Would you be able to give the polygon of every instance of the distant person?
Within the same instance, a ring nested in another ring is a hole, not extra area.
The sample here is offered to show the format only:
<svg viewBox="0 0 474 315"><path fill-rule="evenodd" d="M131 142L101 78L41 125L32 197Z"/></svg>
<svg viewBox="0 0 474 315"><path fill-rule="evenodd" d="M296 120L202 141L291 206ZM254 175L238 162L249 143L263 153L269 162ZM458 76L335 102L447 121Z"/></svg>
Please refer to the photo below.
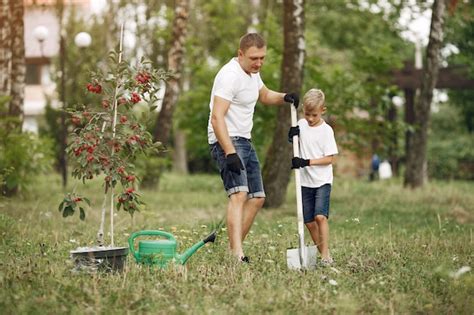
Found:
<svg viewBox="0 0 474 315"><path fill-rule="evenodd" d="M392 177L392 171L391 164L386 160L384 160L380 165L379 171L379 175L380 179L388 179Z"/></svg>
<svg viewBox="0 0 474 315"><path fill-rule="evenodd" d="M333 130L324 120L321 116L326 112L325 99L325 95L321 90L315 89L311 89L304 95L303 102L304 119L299 120L296 127L291 127L289 133L289 138L292 139L294 135L299 135L300 153L300 157L294 157L292 160L292 169L298 168L302 168L301 173L302 197L304 220L305 224L309 231L314 243L317 247L321 256L321 263L328 266L334 262L329 252L329 227L328 223L330 202L330 197L333 180L333 169L332 165L334 157L338 152Z"/></svg>
<svg viewBox="0 0 474 315"><path fill-rule="evenodd" d="M264 203L265 195L259 162L251 140L254 110L257 100L268 105L276 105L286 103L293 103L297 107L299 103L299 96L295 93L286 94L273 91L267 88L262 81L259 73L266 55L266 42L259 34L249 33L241 37L237 57L233 58L219 70L215 78L210 99L210 115L208 123L208 140L212 157L216 161L226 191L229 198L227 208L227 224L230 249L240 262L249 262L249 258L245 256L242 244L253 223L255 216Z"/></svg>
<svg viewBox="0 0 474 315"><path fill-rule="evenodd" d="M379 176L379 172L380 160L379 156L377 154L373 154L371 161L371 170L369 176L369 180L372 181L377 180Z"/></svg>

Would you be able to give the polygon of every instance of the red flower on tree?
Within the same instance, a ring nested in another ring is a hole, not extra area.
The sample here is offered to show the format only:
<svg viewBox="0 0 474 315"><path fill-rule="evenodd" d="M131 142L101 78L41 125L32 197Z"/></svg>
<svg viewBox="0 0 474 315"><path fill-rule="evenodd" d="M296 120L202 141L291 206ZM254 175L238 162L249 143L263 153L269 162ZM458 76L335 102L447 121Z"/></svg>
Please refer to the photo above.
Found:
<svg viewBox="0 0 474 315"><path fill-rule="evenodd" d="M135 80L140 84L148 84L151 78L150 74L146 72L141 72L136 75Z"/></svg>
<svg viewBox="0 0 474 315"><path fill-rule="evenodd" d="M102 90L102 86L96 82L94 83L88 83L86 86L87 90L92 93L99 94L101 94Z"/></svg>
<svg viewBox="0 0 474 315"><path fill-rule="evenodd" d="M141 98L139 94L135 92L133 92L131 96L131 97L130 101L135 104L141 101Z"/></svg>

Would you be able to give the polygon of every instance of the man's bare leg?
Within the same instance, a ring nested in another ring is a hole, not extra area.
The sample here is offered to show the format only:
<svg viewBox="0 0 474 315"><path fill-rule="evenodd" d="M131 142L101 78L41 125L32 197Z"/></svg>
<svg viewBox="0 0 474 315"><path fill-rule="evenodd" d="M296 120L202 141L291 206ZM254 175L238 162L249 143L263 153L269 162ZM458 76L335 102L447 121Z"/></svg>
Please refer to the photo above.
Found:
<svg viewBox="0 0 474 315"><path fill-rule="evenodd" d="M265 200L265 198L261 197L257 197L259 198L255 198L247 199L244 205L243 219L242 226L242 242L243 242L247 235L259 210L262 208Z"/></svg>
<svg viewBox="0 0 474 315"><path fill-rule="evenodd" d="M239 192L232 194L229 198L227 213L227 224L229 241L230 249L233 255L237 256L239 258L244 256L242 245L242 233L243 211L245 202L247 199L247 192Z"/></svg>

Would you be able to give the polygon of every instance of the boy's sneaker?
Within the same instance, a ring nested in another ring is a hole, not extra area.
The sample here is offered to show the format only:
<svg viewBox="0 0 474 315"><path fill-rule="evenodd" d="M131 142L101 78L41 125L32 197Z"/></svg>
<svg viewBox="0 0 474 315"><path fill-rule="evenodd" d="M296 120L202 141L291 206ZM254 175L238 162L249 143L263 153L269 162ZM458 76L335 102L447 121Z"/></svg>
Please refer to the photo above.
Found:
<svg viewBox="0 0 474 315"><path fill-rule="evenodd" d="M321 261L320 261L322 266L329 266L333 264L334 262L333 258L332 257L328 257L330 258L321 259Z"/></svg>

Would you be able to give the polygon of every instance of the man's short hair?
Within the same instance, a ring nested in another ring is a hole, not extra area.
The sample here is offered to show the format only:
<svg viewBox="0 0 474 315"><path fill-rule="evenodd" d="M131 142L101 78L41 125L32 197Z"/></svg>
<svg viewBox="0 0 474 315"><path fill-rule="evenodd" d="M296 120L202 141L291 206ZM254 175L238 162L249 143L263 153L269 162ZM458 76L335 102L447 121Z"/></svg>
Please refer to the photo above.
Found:
<svg viewBox="0 0 474 315"><path fill-rule="evenodd" d="M243 52L244 52L251 47L256 47L260 49L266 46L266 43L262 36L256 33L248 33L243 36L242 36L240 40L239 49Z"/></svg>

